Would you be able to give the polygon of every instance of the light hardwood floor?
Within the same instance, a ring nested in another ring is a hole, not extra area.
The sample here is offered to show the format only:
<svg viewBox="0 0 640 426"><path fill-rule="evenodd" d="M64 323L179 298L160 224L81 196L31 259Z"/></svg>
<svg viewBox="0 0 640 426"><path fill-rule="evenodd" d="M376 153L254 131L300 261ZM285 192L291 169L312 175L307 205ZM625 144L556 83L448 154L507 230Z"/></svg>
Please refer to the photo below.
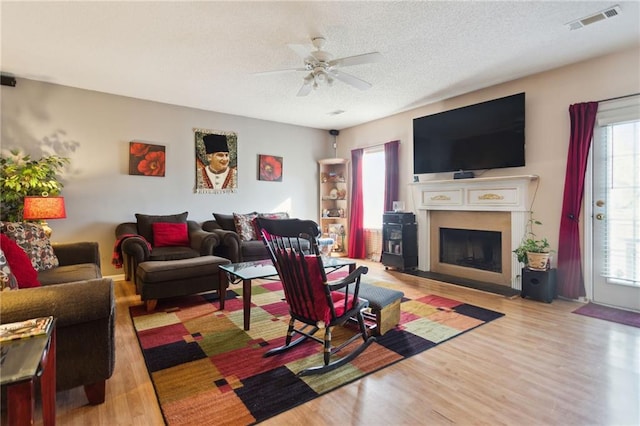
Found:
<svg viewBox="0 0 640 426"><path fill-rule="evenodd" d="M421 294L436 294L501 312L506 316L456 338L266 421L264 425L414 425L418 424L441 425L455 424L496 425L640 425L640 329L570 313L581 304L563 300L554 300L552 304L500 296L386 270L378 263L360 262L370 266L369 279L392 282L409 297ZM81 388L57 394L57 421L59 425L163 425L163 419L129 318L128 306L140 303L129 282L116 282L117 307L116 352L116 371L107 384L107 401L99 406L88 406ZM210 424L221 424L215 418Z"/></svg>

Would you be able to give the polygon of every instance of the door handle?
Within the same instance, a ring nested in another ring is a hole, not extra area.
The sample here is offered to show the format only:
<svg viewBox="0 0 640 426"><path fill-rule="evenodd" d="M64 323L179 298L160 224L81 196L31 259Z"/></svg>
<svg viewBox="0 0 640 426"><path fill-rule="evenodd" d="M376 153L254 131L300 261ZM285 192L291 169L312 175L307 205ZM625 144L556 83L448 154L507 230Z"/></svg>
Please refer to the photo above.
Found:
<svg viewBox="0 0 640 426"><path fill-rule="evenodd" d="M595 203L597 207L603 207L605 204L606 203L602 200L597 200L599 201L595 201L597 202Z"/></svg>
<svg viewBox="0 0 640 426"><path fill-rule="evenodd" d="M596 219L599 220L603 220L604 218L604 214L600 213L596 214Z"/></svg>

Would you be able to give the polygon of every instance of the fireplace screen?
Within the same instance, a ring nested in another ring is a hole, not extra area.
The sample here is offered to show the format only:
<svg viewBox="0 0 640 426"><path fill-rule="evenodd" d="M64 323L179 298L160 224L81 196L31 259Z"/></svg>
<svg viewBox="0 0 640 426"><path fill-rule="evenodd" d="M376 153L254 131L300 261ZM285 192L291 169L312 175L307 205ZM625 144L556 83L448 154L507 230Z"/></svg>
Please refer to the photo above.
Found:
<svg viewBox="0 0 640 426"><path fill-rule="evenodd" d="M440 262L465 267L472 268L494 272L502 273L502 259L501 232L445 228L440 228Z"/></svg>

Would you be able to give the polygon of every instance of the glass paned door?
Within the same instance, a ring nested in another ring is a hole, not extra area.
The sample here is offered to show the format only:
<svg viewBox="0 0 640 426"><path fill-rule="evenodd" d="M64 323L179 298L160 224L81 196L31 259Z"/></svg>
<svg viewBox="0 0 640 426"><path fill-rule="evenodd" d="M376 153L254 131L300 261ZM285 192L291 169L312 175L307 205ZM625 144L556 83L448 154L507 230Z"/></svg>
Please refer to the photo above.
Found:
<svg viewBox="0 0 640 426"><path fill-rule="evenodd" d="M612 122L598 127L594 131L593 156L593 244L593 300L597 303L640 311L640 121Z"/></svg>

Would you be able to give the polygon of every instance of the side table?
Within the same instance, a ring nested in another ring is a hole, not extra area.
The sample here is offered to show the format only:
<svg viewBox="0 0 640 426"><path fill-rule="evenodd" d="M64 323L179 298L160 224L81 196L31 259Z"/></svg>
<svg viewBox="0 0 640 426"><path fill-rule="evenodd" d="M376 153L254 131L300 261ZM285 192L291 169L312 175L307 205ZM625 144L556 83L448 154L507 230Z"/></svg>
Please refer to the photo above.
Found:
<svg viewBox="0 0 640 426"><path fill-rule="evenodd" d="M35 380L40 379L43 425L48 426L55 426L56 412L56 335L55 320L46 334L19 339L0 343L2 373L0 379L0 384L7 390L8 425L30 425L34 424L35 398Z"/></svg>

